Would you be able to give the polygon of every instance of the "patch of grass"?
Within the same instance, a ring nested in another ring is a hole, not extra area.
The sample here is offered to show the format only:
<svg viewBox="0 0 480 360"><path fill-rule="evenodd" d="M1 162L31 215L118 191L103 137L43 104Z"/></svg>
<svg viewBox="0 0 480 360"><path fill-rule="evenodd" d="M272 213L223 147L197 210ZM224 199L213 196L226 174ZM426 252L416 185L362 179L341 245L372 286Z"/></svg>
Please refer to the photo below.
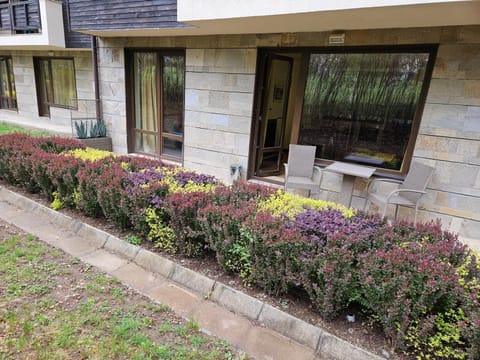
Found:
<svg viewBox="0 0 480 360"><path fill-rule="evenodd" d="M137 236L133 235L129 235L124 239L129 243L135 245L141 245L142 241L142 239Z"/></svg>
<svg viewBox="0 0 480 360"><path fill-rule="evenodd" d="M32 236L0 237L0 283L8 285L0 289L1 304L0 309L0 359L34 358L39 359L98 358L197 360L243 359L231 347L200 332L198 324L193 321L185 322L172 313L168 306L155 304L120 284L118 280L105 275L95 269L41 243Z"/></svg>
<svg viewBox="0 0 480 360"><path fill-rule="evenodd" d="M39 130L31 129L11 124L3 122L0 122L0 135L17 132L31 134L29 135L36 136L48 136L55 135L55 133L49 131L43 130Z"/></svg>

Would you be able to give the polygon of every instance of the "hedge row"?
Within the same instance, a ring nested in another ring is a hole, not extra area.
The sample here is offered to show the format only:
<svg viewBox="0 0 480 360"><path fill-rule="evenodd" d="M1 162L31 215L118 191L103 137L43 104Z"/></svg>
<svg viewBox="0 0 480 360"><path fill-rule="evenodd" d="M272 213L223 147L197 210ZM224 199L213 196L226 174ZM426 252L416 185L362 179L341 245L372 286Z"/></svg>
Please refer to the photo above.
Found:
<svg viewBox="0 0 480 360"><path fill-rule="evenodd" d="M154 243L158 248L192 257L213 255L226 272L238 274L245 283L255 284L271 294L304 293L309 297L313 308L327 318L335 318L353 306L359 308L380 326L399 351L418 358L459 359L478 359L480 338L480 263L474 254L459 242L456 235L441 230L440 223L413 224L399 221L391 225L377 215L352 210L336 204L306 199L258 185L241 182L226 186L212 177L165 165L158 161L122 156L86 149L77 140L57 138L32 138L26 135L14 134L0 136L0 179L33 192L42 192L57 207L65 206L75 208L92 217L103 216L120 228L135 228L140 236Z"/></svg>

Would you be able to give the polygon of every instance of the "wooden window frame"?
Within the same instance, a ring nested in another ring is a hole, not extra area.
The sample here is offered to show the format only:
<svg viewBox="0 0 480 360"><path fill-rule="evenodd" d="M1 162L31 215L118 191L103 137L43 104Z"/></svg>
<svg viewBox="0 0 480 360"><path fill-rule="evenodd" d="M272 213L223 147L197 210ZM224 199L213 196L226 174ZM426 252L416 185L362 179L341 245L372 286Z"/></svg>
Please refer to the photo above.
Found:
<svg viewBox="0 0 480 360"><path fill-rule="evenodd" d="M0 109L5 110L9 110L18 111L18 105L16 95L15 81L14 77L13 68L13 64L11 56L0 56L0 61L5 61L5 66L7 70L7 85L11 93L15 92L15 96L12 95L8 96L0 92ZM6 100L8 104L8 107L3 107L2 105L4 100Z"/></svg>
<svg viewBox="0 0 480 360"><path fill-rule="evenodd" d="M75 67L75 62L73 57L34 57L34 69L36 82L37 92L37 100L38 106L39 116L50 116L50 114L45 114L41 107L41 103L45 103L49 107L55 107L59 108L76 110L78 109L77 94L76 76ZM75 105L67 105L56 102L56 99L53 84L54 71L52 65L52 60L67 60L72 62L73 72L73 87L75 94ZM40 69L42 61L47 61L48 65L48 73L50 86L48 87L53 99L43 99L41 94L40 89L41 84L46 86L44 77L42 78Z"/></svg>
<svg viewBox="0 0 480 360"><path fill-rule="evenodd" d="M156 156L159 158L183 163L184 153L184 130L182 136L169 133L163 132L163 90L162 77L163 65L162 56L183 56L184 60L186 59L185 49L179 48L129 48L125 50L125 71L126 87L128 90L126 95L127 99L126 103L127 113L127 149L129 153L137 153L148 156L152 156L151 153L140 152L135 149L135 135L139 133L142 134L158 136L158 147L156 150ZM135 75L133 67L133 55L140 52L149 53L156 53L157 63L159 70L156 75L158 114L157 125L158 131L154 131L135 128L135 100L134 91ZM164 138L180 141L182 142L182 157L176 157L168 154L162 153ZM185 127L185 99L184 97L183 112L183 130ZM183 92L185 97L185 80L184 82ZM184 67L184 80L186 71Z"/></svg>

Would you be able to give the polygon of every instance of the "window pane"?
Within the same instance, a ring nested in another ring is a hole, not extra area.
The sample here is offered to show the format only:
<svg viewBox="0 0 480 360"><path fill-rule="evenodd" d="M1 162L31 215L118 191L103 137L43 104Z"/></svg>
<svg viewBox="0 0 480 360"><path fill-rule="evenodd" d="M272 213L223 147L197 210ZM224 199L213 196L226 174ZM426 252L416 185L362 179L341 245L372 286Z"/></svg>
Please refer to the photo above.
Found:
<svg viewBox="0 0 480 360"><path fill-rule="evenodd" d="M183 142L179 140L170 139L164 137L163 140L163 145L162 154L180 158L182 157L183 149Z"/></svg>
<svg viewBox="0 0 480 360"><path fill-rule="evenodd" d="M158 127L157 121L157 87L156 83L157 73L157 53L150 53L138 52L133 54L134 76L134 88L135 110L135 128L152 131L157 131Z"/></svg>
<svg viewBox="0 0 480 360"><path fill-rule="evenodd" d="M72 59L51 59L52 73L52 78L54 99L53 104L71 107L76 107L77 105L76 97L77 99L74 70L74 64Z"/></svg>
<svg viewBox="0 0 480 360"><path fill-rule="evenodd" d="M51 83L51 76L49 64L49 61L40 59L37 64L38 74L38 78L39 82L37 85L39 113L40 116L49 116L49 107L53 101L53 97Z"/></svg>
<svg viewBox="0 0 480 360"><path fill-rule="evenodd" d="M425 53L369 53L361 54L312 54L310 58L304 101L304 105L299 139L299 143L317 146L317 157L327 159L357 162L382 168L400 170L408 142L425 75L429 54Z"/></svg>
<svg viewBox="0 0 480 360"><path fill-rule="evenodd" d="M184 91L184 56L163 56L163 72L162 76L163 96L163 127L162 132L177 135L183 135L183 113Z"/></svg>
<svg viewBox="0 0 480 360"><path fill-rule="evenodd" d="M135 151L153 155L157 155L158 151L157 152L158 146L158 136L150 134L146 134L140 133L136 132L138 133L135 133Z"/></svg>
<svg viewBox="0 0 480 360"><path fill-rule="evenodd" d="M0 108L5 109L16 109L17 106L16 99L15 85L14 78L12 62L11 58L7 57L1 57L0 60Z"/></svg>

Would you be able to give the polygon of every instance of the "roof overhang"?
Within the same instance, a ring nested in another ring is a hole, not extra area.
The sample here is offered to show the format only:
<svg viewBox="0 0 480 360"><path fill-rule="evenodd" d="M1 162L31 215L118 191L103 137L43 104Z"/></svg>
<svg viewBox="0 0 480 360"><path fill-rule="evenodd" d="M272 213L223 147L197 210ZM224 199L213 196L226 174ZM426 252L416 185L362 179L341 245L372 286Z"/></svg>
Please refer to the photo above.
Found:
<svg viewBox="0 0 480 360"><path fill-rule="evenodd" d="M448 0L440 1L426 0L422 1L406 0L365 0L361 1L335 0L316 1L306 0L285 1L271 0L258 1L250 0L202 0L178 0L178 21L187 26L170 28L115 30L117 29L81 31L88 34L106 37L172 36L232 34L249 34L329 31L338 29L351 30L451 26L480 24L480 0Z"/></svg>

